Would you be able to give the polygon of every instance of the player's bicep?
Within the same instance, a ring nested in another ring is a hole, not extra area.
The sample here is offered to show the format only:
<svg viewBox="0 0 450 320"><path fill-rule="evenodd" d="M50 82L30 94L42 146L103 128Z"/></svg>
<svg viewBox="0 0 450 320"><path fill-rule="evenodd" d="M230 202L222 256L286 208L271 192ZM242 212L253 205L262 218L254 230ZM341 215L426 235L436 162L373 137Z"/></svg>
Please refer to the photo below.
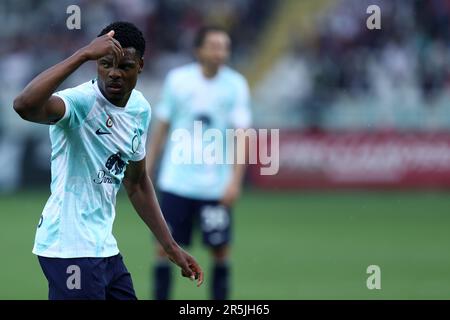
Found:
<svg viewBox="0 0 450 320"><path fill-rule="evenodd" d="M153 136L150 142L152 143L156 143L159 149L160 145L164 143L166 141L170 127L170 122L158 119L157 119L152 132Z"/></svg>
<svg viewBox="0 0 450 320"><path fill-rule="evenodd" d="M54 124L58 122L62 119L63 119L66 113L66 107L65 103L62 98L58 97L59 96L52 95L43 107L43 117L46 124Z"/></svg>
<svg viewBox="0 0 450 320"><path fill-rule="evenodd" d="M130 161L127 166L124 177L124 183L123 181L124 186L127 190L127 192L132 189L139 186L144 183L147 177L146 168L145 162L146 164L146 160L145 156L142 160L136 161Z"/></svg>
<svg viewBox="0 0 450 320"><path fill-rule="evenodd" d="M18 111L22 118L28 121L44 124L52 124L60 120L64 116L65 112L65 105L64 101L60 98L55 96L51 96L43 105L38 108L29 108L21 112Z"/></svg>

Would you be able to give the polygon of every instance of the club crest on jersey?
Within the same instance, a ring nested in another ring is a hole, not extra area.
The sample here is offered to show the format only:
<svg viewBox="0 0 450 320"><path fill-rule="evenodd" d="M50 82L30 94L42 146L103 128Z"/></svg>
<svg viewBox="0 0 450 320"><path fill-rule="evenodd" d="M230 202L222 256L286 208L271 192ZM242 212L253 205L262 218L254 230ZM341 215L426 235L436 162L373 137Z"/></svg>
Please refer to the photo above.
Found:
<svg viewBox="0 0 450 320"><path fill-rule="evenodd" d="M106 121L106 125L109 129L110 128L113 126L113 122L111 116L108 116L107 120Z"/></svg>
<svg viewBox="0 0 450 320"><path fill-rule="evenodd" d="M140 137L137 130L135 130L134 135L132 139L132 151L133 155L138 149L140 145L141 141Z"/></svg>

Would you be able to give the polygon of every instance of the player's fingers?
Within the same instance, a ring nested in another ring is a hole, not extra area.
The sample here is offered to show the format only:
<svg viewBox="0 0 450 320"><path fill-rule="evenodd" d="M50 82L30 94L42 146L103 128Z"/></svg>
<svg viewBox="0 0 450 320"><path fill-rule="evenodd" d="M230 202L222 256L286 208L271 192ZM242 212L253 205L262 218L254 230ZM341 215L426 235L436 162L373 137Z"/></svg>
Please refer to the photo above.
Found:
<svg viewBox="0 0 450 320"><path fill-rule="evenodd" d="M114 36L115 32L116 31L112 30L108 32L107 35L107 36L112 38Z"/></svg>
<svg viewBox="0 0 450 320"><path fill-rule="evenodd" d="M122 49L122 47L120 43L117 39L113 38L111 40L113 41L115 45L121 49Z"/></svg>
<svg viewBox="0 0 450 320"><path fill-rule="evenodd" d="M202 270L198 264L196 264L191 266L191 269L194 270L195 274L195 279L197 279L197 287L201 286L201 285L203 282L204 278L204 274Z"/></svg>
<svg viewBox="0 0 450 320"><path fill-rule="evenodd" d="M204 274L200 266L193 257L189 257L189 265L190 269L194 272L194 277L197 281L197 286L199 287L203 282Z"/></svg>
<svg viewBox="0 0 450 320"><path fill-rule="evenodd" d="M112 39L112 40L114 44L119 50L122 56L124 55L124 52L122 47L119 41L113 38Z"/></svg>
<svg viewBox="0 0 450 320"><path fill-rule="evenodd" d="M219 203L223 205L227 204L226 203L226 195L225 195L220 199Z"/></svg>
<svg viewBox="0 0 450 320"><path fill-rule="evenodd" d="M186 265L182 267L182 272L181 272L183 277L186 277L191 279L192 280L196 279L195 278L195 273L191 270L187 264Z"/></svg>
<svg viewBox="0 0 450 320"><path fill-rule="evenodd" d="M188 277L192 279L192 278L195 274L193 270L190 267L189 262L185 259L183 259L183 260L179 265L181 269L182 276L184 277Z"/></svg>
<svg viewBox="0 0 450 320"><path fill-rule="evenodd" d="M122 55L119 49L114 45L112 48L113 59L113 61L114 59L113 64L116 65L118 64L122 56Z"/></svg>
<svg viewBox="0 0 450 320"><path fill-rule="evenodd" d="M197 287L199 287L203 284L204 278L204 274L202 270L201 272L197 274Z"/></svg>
<svg viewBox="0 0 450 320"><path fill-rule="evenodd" d="M230 205L232 201L232 199L228 196L226 195L221 199L220 204L221 204L227 207L230 206Z"/></svg>

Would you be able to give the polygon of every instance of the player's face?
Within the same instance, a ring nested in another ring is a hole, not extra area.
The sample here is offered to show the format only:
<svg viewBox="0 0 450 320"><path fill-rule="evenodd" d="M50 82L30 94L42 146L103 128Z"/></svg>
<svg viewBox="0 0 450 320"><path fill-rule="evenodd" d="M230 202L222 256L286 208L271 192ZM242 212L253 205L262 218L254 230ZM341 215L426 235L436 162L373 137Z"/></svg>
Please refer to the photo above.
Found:
<svg viewBox="0 0 450 320"><path fill-rule="evenodd" d="M198 58L200 62L212 67L218 68L225 63L229 56L230 50L230 39L228 35L224 32L218 31L212 31L207 33L203 42L203 44L197 51Z"/></svg>
<svg viewBox="0 0 450 320"><path fill-rule="evenodd" d="M143 60L136 52L135 48L123 48L124 55L118 62L114 61L113 55L108 55L101 58L97 61L98 82L100 90L107 99L114 104L121 106L125 104L132 90L135 88L138 76L142 69L143 65Z"/></svg>

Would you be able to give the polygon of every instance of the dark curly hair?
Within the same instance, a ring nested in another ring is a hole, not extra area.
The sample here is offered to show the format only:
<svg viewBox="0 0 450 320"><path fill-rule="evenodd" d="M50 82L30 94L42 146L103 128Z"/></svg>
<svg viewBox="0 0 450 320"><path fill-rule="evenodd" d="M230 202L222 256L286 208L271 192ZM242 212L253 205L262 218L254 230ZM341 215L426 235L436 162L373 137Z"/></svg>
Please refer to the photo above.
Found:
<svg viewBox="0 0 450 320"><path fill-rule="evenodd" d="M228 34L227 30L224 28L220 26L212 25L207 25L209 26L204 26L199 29L196 34L193 41L194 45L194 48L197 49L203 46L206 36L211 32L222 32L226 34Z"/></svg>
<svg viewBox="0 0 450 320"><path fill-rule="evenodd" d="M123 48L134 48L141 58L143 57L145 50L145 40L141 31L133 24L129 22L118 21L110 24L103 29L98 36L99 37L103 35L108 33L109 31L114 30L114 38L120 43Z"/></svg>

